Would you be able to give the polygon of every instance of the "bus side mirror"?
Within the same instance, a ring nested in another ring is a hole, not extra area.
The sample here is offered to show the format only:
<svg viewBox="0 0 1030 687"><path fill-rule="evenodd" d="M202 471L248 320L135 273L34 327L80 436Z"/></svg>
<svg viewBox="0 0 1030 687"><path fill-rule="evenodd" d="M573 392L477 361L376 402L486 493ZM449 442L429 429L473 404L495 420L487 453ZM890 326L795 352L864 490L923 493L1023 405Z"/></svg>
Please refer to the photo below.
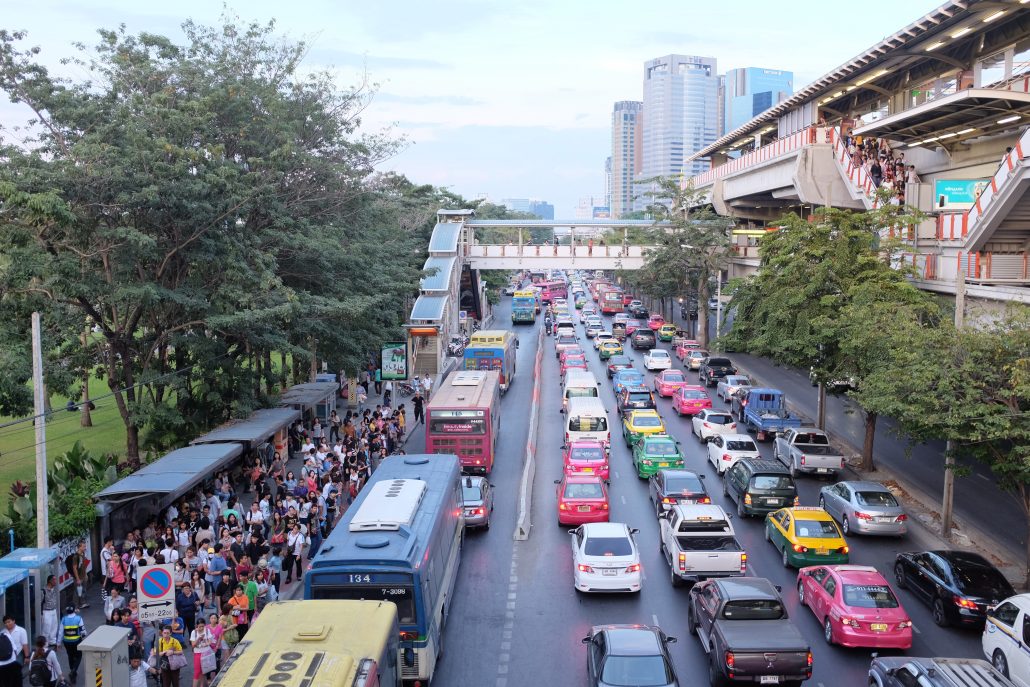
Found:
<svg viewBox="0 0 1030 687"><path fill-rule="evenodd" d="M554 480L554 484L557 485L559 485L561 482L561 480Z"/></svg>

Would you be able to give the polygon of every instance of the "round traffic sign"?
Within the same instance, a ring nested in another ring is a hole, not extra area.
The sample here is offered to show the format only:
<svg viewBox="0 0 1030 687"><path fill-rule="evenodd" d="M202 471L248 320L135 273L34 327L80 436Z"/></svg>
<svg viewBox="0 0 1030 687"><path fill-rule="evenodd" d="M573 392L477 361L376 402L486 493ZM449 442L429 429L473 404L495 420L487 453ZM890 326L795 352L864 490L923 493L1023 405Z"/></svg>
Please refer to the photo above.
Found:
<svg viewBox="0 0 1030 687"><path fill-rule="evenodd" d="M172 584L172 576L165 570L161 568L154 568L143 573L140 579L139 586L141 596L154 599L158 598L162 598L170 592Z"/></svg>

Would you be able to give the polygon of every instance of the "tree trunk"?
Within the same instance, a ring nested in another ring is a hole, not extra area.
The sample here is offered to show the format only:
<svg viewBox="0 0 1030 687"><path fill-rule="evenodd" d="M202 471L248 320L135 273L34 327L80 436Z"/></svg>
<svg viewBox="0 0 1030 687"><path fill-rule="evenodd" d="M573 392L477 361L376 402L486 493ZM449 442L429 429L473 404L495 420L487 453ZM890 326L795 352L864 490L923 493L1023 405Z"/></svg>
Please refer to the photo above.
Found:
<svg viewBox="0 0 1030 687"><path fill-rule="evenodd" d="M120 415L126 428L126 459L133 465L139 465L139 429L136 425L130 408L135 407L136 394L133 370L128 347L117 340L108 344L108 385L112 392Z"/></svg>
<svg viewBox="0 0 1030 687"><path fill-rule="evenodd" d="M1030 590L1030 537L1028 537L1026 544L1026 556L1024 562L1024 575L1023 590ZM1021 500L1028 523L1030 523L1030 491L1025 484L1021 484L1019 488Z"/></svg>
<svg viewBox="0 0 1030 687"><path fill-rule="evenodd" d="M865 431L861 459L861 466L862 470L871 472L876 470L873 457L873 452L876 424L878 414L866 411L865 416Z"/></svg>
<svg viewBox="0 0 1030 687"><path fill-rule="evenodd" d="M289 368L289 363L287 353L284 351L280 351L280 362L279 379L280 393L286 388L287 382L287 376Z"/></svg>
<svg viewBox="0 0 1030 687"><path fill-rule="evenodd" d="M310 343L310 356L311 354L310 367L309 382L315 382L318 371L317 348L317 344L315 338L311 336Z"/></svg>
<svg viewBox="0 0 1030 687"><path fill-rule="evenodd" d="M254 377L253 386L255 397L260 397L261 393L261 382L263 374L263 364L264 358L261 351L256 351L253 353L254 373Z"/></svg>
<svg viewBox="0 0 1030 687"><path fill-rule="evenodd" d="M709 288L708 279L706 274L702 274L698 280L698 314L696 339L699 345L702 350L707 350L708 346L708 336L709 314L708 302L709 298Z"/></svg>
<svg viewBox="0 0 1030 687"><path fill-rule="evenodd" d="M273 394L274 379L271 350L266 348L264 352L265 386L266 394L269 395Z"/></svg>
<svg viewBox="0 0 1030 687"><path fill-rule="evenodd" d="M83 385L80 409L80 427L92 427L91 411L89 406L90 402L89 389L90 371L87 365L83 370L82 381ZM89 330L88 326L80 336L80 342L84 352L87 347L87 339Z"/></svg>

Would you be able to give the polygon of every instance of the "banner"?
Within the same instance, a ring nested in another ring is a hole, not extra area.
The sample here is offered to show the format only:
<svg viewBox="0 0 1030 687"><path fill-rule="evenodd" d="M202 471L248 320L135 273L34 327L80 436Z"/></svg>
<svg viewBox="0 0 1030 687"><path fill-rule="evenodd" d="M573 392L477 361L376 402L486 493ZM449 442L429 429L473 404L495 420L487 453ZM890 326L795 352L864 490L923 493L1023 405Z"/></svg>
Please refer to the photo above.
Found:
<svg viewBox="0 0 1030 687"><path fill-rule="evenodd" d="M84 534L78 537L63 539L52 546L57 551L57 558L55 562L55 572L58 582L58 590L62 590L74 584L74 577L68 572L65 560L75 553L80 542L86 542L87 574L93 569L93 562L89 550L89 541L87 535Z"/></svg>
<svg viewBox="0 0 1030 687"><path fill-rule="evenodd" d="M408 366L407 343L403 341L399 342L387 342L382 345L381 354L381 376L382 380L404 380L408 378Z"/></svg>
<svg viewBox="0 0 1030 687"><path fill-rule="evenodd" d="M980 194L990 183L990 179L938 179L934 181L935 195L935 210L963 210L971 208Z"/></svg>

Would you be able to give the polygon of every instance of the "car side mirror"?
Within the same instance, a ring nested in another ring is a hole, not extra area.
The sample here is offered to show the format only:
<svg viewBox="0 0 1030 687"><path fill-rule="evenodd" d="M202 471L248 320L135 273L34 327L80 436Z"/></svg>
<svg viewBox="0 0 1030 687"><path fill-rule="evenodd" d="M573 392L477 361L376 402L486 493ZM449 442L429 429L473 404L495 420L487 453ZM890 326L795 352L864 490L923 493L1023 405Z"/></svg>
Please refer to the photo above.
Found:
<svg viewBox="0 0 1030 687"><path fill-rule="evenodd" d="M678 640L677 638L673 636L668 636L670 637L666 637L666 642L669 644L673 644L677 642Z"/></svg>
<svg viewBox="0 0 1030 687"><path fill-rule="evenodd" d="M591 637L587 636L587 637L582 638L581 643L585 644L589 644L591 641Z"/></svg>
<svg viewBox="0 0 1030 687"><path fill-rule="evenodd" d="M634 535L639 533L639 529L637 528L632 528L629 530L631 535Z"/></svg>
<svg viewBox="0 0 1030 687"><path fill-rule="evenodd" d="M774 585L774 589L775 588L777 592L782 592L782 587L779 585Z"/></svg>
<svg viewBox="0 0 1030 687"><path fill-rule="evenodd" d="M565 450L568 448L567 444L563 444L559 447L563 450Z"/></svg>

